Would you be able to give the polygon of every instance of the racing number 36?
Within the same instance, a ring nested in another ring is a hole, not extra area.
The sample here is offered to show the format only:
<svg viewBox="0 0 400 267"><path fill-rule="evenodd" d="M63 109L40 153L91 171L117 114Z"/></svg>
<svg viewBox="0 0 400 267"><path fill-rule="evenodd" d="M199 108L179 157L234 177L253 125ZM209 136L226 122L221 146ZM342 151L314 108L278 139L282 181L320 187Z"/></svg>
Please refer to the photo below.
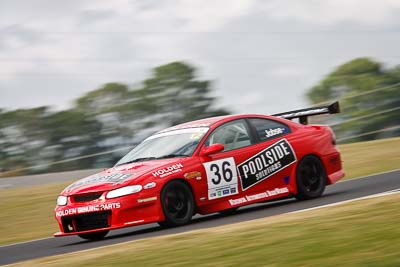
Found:
<svg viewBox="0 0 400 267"><path fill-rule="evenodd" d="M237 176L236 165L233 157L229 157L231 158L226 158L209 162L203 164L207 173L207 177L208 187L211 188L229 185L233 184L237 184Z"/></svg>
<svg viewBox="0 0 400 267"><path fill-rule="evenodd" d="M233 173L231 169L231 163L228 161L222 161L222 164L218 164L214 163L210 165L210 170L214 173L214 177L211 178L212 183L216 185L218 185L221 183L221 179L224 179L228 184L231 180L232 182L233 174ZM222 165L221 167L220 169L220 165Z"/></svg>

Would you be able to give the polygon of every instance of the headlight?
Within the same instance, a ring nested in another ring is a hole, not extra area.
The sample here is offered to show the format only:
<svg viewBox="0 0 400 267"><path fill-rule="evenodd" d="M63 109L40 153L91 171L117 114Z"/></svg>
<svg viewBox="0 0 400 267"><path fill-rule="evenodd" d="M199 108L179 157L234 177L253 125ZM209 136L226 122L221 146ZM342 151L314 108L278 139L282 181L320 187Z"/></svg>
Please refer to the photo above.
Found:
<svg viewBox="0 0 400 267"><path fill-rule="evenodd" d="M142 190L142 186L140 185L131 185L133 186L128 186L116 189L111 191L106 194L106 198L111 199L109 198L114 198L131 194L139 192Z"/></svg>
<svg viewBox="0 0 400 267"><path fill-rule="evenodd" d="M60 196L62 195L58 196L57 201L57 205L60 206L65 206L67 203L67 197L65 196Z"/></svg>

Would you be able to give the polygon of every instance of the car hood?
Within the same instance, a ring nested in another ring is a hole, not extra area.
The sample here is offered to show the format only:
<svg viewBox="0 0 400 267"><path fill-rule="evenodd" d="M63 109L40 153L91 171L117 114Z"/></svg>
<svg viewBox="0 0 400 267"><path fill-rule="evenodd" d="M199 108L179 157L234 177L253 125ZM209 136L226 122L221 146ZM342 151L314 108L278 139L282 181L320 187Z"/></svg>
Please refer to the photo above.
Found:
<svg viewBox="0 0 400 267"><path fill-rule="evenodd" d="M90 193L92 192L107 191L131 184L137 179L147 174L150 174L146 177L150 177L154 179L158 179L169 170L176 172L180 170L183 166L180 162L182 162L183 158L174 158L170 159L154 160L150 161L133 163L110 168L98 173L81 179L73 183L63 190L62 195L70 195ZM139 180L137 184L141 184Z"/></svg>

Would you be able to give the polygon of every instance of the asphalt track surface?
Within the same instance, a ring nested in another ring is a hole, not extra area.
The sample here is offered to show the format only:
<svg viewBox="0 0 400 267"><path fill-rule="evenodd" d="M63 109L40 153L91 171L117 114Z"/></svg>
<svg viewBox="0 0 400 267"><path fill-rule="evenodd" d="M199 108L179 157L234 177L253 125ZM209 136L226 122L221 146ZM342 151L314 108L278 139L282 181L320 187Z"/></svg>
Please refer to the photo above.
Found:
<svg viewBox="0 0 400 267"><path fill-rule="evenodd" d="M190 231L252 220L324 205L357 198L393 190L400 188L400 169L396 171L340 182L327 188L323 196L317 199L305 201L298 201L294 199L290 199L260 204L255 204L240 208L234 215L224 216L217 214L213 214L206 216L195 216L191 224L181 227L166 229L161 228L156 224L152 224L127 228L110 232L108 236L103 240L94 242L84 241L76 236L72 236L59 238L49 238L33 241L0 247L0 265L8 264L36 258L73 252L129 241Z"/></svg>

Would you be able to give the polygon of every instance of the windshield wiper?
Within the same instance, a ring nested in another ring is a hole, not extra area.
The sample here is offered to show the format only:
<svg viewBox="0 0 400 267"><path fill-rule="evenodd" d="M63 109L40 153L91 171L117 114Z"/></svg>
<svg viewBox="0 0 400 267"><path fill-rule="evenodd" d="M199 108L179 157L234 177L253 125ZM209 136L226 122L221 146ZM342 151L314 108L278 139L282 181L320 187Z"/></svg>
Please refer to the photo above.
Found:
<svg viewBox="0 0 400 267"><path fill-rule="evenodd" d="M171 158L178 157L189 157L189 155L183 154L169 154L162 156L156 158L159 159Z"/></svg>
<svg viewBox="0 0 400 267"><path fill-rule="evenodd" d="M144 157L140 158L136 158L136 159L121 163L115 166L125 165L123 164L129 164L131 163L145 161L149 160L158 159L155 157Z"/></svg>

